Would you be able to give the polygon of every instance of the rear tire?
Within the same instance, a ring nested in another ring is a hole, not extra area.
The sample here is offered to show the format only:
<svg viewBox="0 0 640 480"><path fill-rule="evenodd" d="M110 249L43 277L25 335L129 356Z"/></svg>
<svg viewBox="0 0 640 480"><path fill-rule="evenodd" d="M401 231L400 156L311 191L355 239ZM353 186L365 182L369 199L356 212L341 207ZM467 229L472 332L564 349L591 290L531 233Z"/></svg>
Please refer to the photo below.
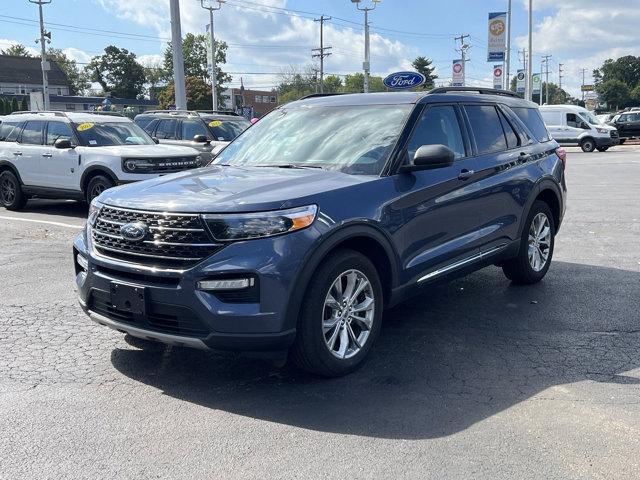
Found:
<svg viewBox="0 0 640 480"><path fill-rule="evenodd" d="M90 180L87 186L85 194L87 204L90 204L92 200L98 196L104 191L115 186L115 183L109 178L105 176L101 175L97 175Z"/></svg>
<svg viewBox="0 0 640 480"><path fill-rule="evenodd" d="M8 210L21 210L27 202L28 197L22 192L21 184L16 175L12 171L6 170L0 174L0 204Z"/></svg>
<svg viewBox="0 0 640 480"><path fill-rule="evenodd" d="M580 144L581 148L583 151L588 153L593 152L593 151L596 147L595 141L591 138L586 138L582 140Z"/></svg>
<svg viewBox="0 0 640 480"><path fill-rule="evenodd" d="M597 150L600 152L605 152L610 148L608 147L597 147Z"/></svg>
<svg viewBox="0 0 640 480"><path fill-rule="evenodd" d="M502 266L505 276L516 284L531 284L539 282L546 274L550 266L553 254L555 237L555 227L553 215L547 203L537 200L532 206L526 220L521 239L518 256L505 262Z"/></svg>
<svg viewBox="0 0 640 480"><path fill-rule="evenodd" d="M620 139L619 141L619 145L623 145L625 143L626 139Z"/></svg>
<svg viewBox="0 0 640 480"><path fill-rule="evenodd" d="M365 359L380 332L383 306L383 291L377 270L369 259L358 252L346 249L337 251L324 259L320 267L314 274L307 288L298 320L296 339L290 353L290 358L299 368L321 376L332 377L344 375L358 368ZM354 296L360 289L360 293Z"/></svg>

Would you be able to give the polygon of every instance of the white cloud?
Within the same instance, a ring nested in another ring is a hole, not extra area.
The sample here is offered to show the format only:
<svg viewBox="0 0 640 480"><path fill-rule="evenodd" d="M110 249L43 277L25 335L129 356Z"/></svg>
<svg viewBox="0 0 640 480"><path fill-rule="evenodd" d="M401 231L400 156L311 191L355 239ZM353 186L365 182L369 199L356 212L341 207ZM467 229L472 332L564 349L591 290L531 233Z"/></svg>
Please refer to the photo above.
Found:
<svg viewBox="0 0 640 480"><path fill-rule="evenodd" d="M0 38L0 50L3 50L8 48L14 45L16 45L22 43L15 40ZM40 55L40 50L33 47L27 46L25 46L28 52L33 55L38 56Z"/></svg>

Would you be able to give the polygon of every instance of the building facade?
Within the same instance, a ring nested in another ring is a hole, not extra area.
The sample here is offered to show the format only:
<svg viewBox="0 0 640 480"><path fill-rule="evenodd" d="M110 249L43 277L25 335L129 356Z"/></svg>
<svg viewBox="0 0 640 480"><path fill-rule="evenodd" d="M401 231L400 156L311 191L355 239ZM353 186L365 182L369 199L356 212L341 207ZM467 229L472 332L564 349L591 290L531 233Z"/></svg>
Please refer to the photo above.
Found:
<svg viewBox="0 0 640 480"><path fill-rule="evenodd" d="M30 92L42 91L42 71L40 58L34 57L27 57L4 55L0 55L0 94L6 95L11 94L29 95ZM70 95L70 83L64 71L53 61L49 61L48 82L50 95Z"/></svg>
<svg viewBox="0 0 640 480"><path fill-rule="evenodd" d="M255 90L242 88L225 89L222 93L224 100L224 108L233 110L248 117L261 117L278 106L278 95L276 91Z"/></svg>

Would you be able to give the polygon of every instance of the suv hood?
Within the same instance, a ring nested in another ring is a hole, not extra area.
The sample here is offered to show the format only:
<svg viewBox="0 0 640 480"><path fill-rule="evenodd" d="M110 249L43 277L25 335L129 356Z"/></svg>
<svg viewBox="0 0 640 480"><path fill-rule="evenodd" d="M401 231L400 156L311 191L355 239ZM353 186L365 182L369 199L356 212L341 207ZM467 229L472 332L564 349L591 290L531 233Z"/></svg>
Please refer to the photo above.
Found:
<svg viewBox="0 0 640 480"><path fill-rule="evenodd" d="M83 153L91 153L108 155L113 156L143 158L163 158L175 156L195 156L199 153L193 148L184 146L162 145L128 145L108 146L86 147L77 147L83 149Z"/></svg>
<svg viewBox="0 0 640 480"><path fill-rule="evenodd" d="M121 207L154 211L206 213L263 211L301 205L305 202L313 203L313 199L305 198L332 190L349 187L378 179L376 176L359 176L333 171L314 169L293 169L262 167L238 167L215 165L208 167L191 170L110 189L104 192L98 199L101 203Z"/></svg>

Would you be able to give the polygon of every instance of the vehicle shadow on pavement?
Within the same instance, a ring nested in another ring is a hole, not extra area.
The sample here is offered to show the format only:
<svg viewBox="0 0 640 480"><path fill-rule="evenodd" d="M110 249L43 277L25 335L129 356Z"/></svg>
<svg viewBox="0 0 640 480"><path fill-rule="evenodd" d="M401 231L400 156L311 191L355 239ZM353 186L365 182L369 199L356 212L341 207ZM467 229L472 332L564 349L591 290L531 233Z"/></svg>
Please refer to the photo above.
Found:
<svg viewBox="0 0 640 480"><path fill-rule="evenodd" d="M36 199L30 199L21 211L27 213L35 213L55 216L59 216L67 218L74 218L87 219L88 207L85 203L69 200L58 200ZM15 213L7 211L6 213Z"/></svg>
<svg viewBox="0 0 640 480"><path fill-rule="evenodd" d="M612 394L640 394L640 380L624 373L640 367L640 273L571 263L555 262L543 283L526 287L512 286L497 268L489 268L443 286L431 288L426 294L386 312L382 332L368 362L358 371L344 378L322 379L234 354L175 348L128 338L129 343L140 348L113 350L111 360L116 369L128 377L160 389L167 395L200 405L258 419L320 431L385 438L419 439L451 435L536 395L574 402L585 401L585 391L590 401L609 402ZM584 382L561 388L549 388L575 382Z"/></svg>

